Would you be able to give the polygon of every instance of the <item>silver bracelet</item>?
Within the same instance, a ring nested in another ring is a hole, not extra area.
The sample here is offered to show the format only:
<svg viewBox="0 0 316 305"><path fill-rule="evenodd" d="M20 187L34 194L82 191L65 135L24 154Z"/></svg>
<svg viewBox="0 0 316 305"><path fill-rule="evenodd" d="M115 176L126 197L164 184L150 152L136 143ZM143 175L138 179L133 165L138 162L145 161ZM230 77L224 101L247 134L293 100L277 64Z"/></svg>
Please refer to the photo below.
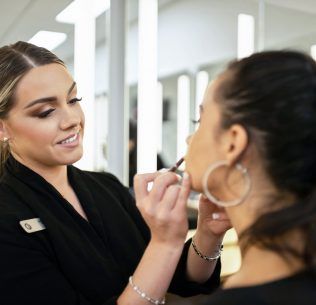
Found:
<svg viewBox="0 0 316 305"><path fill-rule="evenodd" d="M197 255L201 257L203 259L209 261L213 261L218 259L221 255L222 249L223 249L223 245L220 245L217 253L213 256L207 256L202 254L197 248L193 238L192 237L192 241L191 243L193 248Z"/></svg>
<svg viewBox="0 0 316 305"><path fill-rule="evenodd" d="M134 291L138 294L144 299L145 299L149 302L156 305L164 305L165 303L165 298L164 298L160 300L151 298L152 297L147 296L147 294L141 290L140 289L140 288L133 283L133 280L131 275L129 278L129 283L132 287Z"/></svg>

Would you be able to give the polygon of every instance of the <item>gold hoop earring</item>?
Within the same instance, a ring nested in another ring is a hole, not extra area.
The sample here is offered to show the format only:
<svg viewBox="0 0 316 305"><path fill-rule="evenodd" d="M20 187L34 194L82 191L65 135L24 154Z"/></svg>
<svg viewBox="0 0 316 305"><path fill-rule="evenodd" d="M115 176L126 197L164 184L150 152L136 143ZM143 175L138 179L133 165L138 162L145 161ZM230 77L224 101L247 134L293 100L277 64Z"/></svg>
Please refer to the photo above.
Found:
<svg viewBox="0 0 316 305"><path fill-rule="evenodd" d="M209 191L208 186L208 181L209 177L212 173L215 170L222 166L228 166L228 162L226 161L219 161L210 165L204 174L202 184L203 182L203 190L206 197L212 202L217 205L221 207L226 207L235 206L243 202L248 195L250 191L251 187L251 181L247 168L246 168L239 163L236 164L235 168L242 173L244 179L246 184L246 186L245 190L243 194L240 198L234 200L228 201L224 201L220 200L217 198Z"/></svg>

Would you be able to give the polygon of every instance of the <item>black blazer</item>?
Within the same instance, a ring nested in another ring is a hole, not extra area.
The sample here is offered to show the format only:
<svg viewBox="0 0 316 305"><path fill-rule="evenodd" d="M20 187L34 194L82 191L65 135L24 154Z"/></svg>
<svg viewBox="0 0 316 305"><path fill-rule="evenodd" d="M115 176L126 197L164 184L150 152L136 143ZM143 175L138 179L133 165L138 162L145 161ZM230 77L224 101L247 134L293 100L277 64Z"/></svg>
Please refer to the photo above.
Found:
<svg viewBox="0 0 316 305"><path fill-rule="evenodd" d="M134 271L150 238L150 232L136 207L133 199L126 188L112 174L82 171L72 166L67 166L68 178L89 220L83 219L55 188L39 175L10 157L6 164L0 184L0 304L7 305L31 304L35 305L116 304L116 300L127 284L128 278ZM208 293L219 285L220 262L213 275L205 284L201 285L187 281L185 276L186 260L189 243L187 243L170 287L171 292L185 296L201 293ZM39 218L46 228L29 234L21 225L19 221Z"/></svg>

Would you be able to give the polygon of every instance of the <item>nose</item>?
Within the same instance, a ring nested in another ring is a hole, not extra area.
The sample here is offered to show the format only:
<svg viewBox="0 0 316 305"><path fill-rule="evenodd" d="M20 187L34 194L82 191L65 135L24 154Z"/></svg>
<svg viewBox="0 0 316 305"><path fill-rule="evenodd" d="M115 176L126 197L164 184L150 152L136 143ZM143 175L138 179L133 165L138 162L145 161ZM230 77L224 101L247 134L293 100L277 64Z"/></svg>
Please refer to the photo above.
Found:
<svg viewBox="0 0 316 305"><path fill-rule="evenodd" d="M186 141L187 145L189 145L192 137L192 135L191 133L188 137L187 135Z"/></svg>
<svg viewBox="0 0 316 305"><path fill-rule="evenodd" d="M81 124L82 117L78 111L79 110L72 109L70 105L70 107L66 107L63 109L63 113L62 118L60 124L60 128L63 130L65 130L73 128Z"/></svg>

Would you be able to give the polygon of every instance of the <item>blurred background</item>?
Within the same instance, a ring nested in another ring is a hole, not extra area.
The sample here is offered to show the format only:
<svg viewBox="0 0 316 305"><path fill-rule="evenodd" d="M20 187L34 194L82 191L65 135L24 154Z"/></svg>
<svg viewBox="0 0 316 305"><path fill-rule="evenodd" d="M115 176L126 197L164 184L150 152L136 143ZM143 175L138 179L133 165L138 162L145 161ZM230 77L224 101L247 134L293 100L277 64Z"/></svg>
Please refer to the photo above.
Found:
<svg viewBox="0 0 316 305"><path fill-rule="evenodd" d="M257 51L288 48L303 51L316 57L316 0L311 0L93 0L0 0L0 46L21 40L28 41L50 49L64 61L77 82L87 120L84 157L77 165L84 169L113 172L127 186L132 186L132 177L137 171L143 172L173 165L186 151L185 138L197 128L192 121L198 119L197 109L202 100L206 86L234 59L243 57ZM225 239L226 249L223 255L223 276L238 270L239 258L235 233L231 230ZM193 220L196 214L196 201L191 199L190 206Z"/></svg>

